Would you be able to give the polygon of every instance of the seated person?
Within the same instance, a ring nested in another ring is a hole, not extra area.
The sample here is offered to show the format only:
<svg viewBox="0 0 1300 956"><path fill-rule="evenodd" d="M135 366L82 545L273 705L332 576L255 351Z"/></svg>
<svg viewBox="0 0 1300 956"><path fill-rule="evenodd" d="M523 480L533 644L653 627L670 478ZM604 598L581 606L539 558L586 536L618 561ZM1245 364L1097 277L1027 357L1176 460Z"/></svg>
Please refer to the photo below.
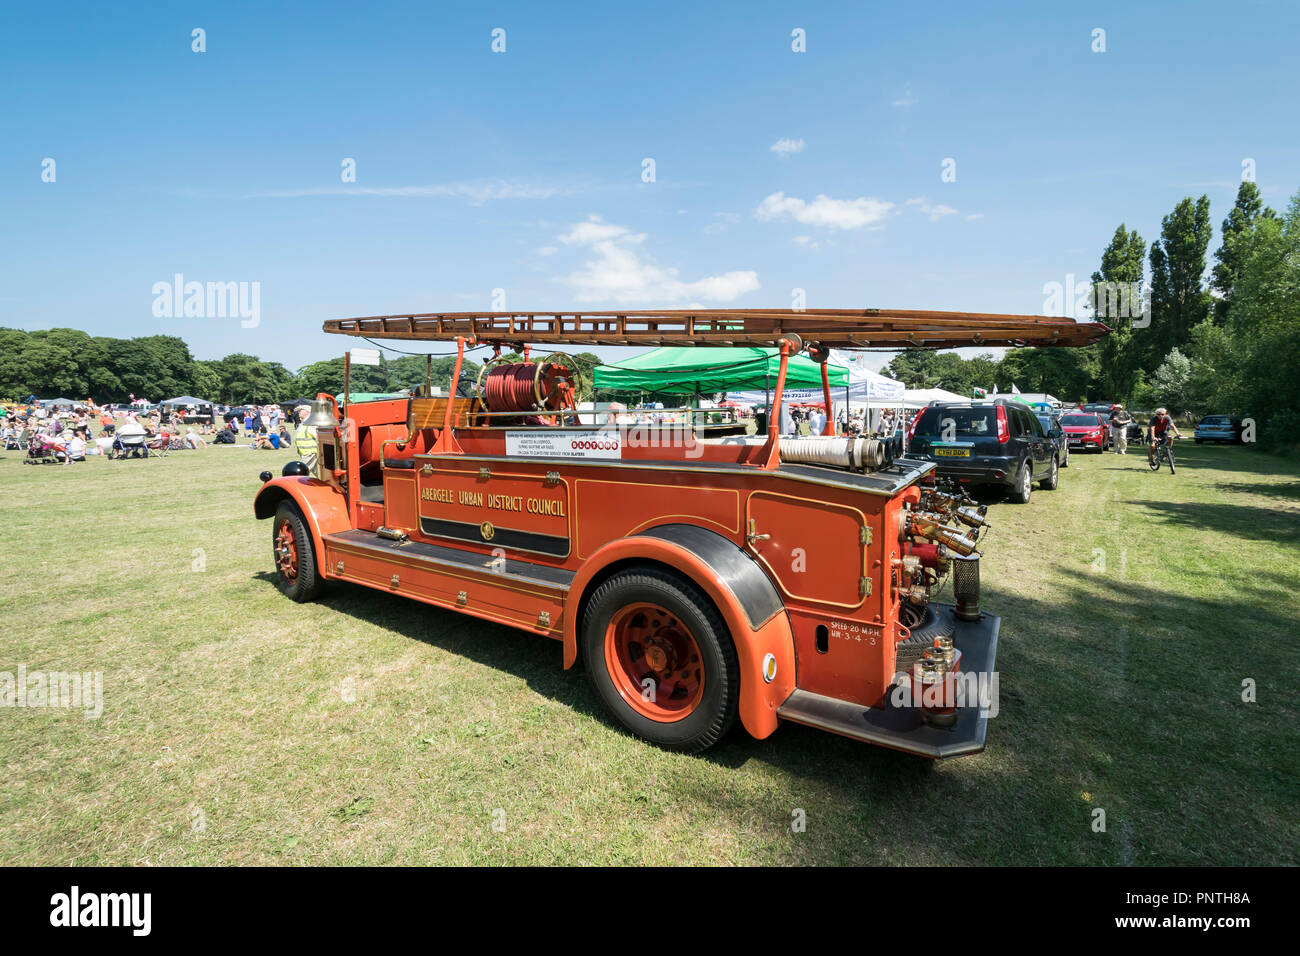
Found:
<svg viewBox="0 0 1300 956"><path fill-rule="evenodd" d="M194 449L207 447L207 443L193 428L189 428L184 437L184 444L186 448Z"/></svg>
<svg viewBox="0 0 1300 956"><path fill-rule="evenodd" d="M281 446L280 436L278 432L268 434L266 433L259 433L256 437L256 443L254 447L261 449L279 449Z"/></svg>
<svg viewBox="0 0 1300 956"><path fill-rule="evenodd" d="M65 439L63 444L64 464L70 464L74 461L85 461L86 457L87 445L82 432L78 429L70 439Z"/></svg>
<svg viewBox="0 0 1300 956"><path fill-rule="evenodd" d="M115 456L122 457L128 452L128 448L123 444L123 438L146 435L145 429L136 418L128 418L116 432L112 448ZM130 450L132 454L137 456L141 453L138 447L133 446Z"/></svg>

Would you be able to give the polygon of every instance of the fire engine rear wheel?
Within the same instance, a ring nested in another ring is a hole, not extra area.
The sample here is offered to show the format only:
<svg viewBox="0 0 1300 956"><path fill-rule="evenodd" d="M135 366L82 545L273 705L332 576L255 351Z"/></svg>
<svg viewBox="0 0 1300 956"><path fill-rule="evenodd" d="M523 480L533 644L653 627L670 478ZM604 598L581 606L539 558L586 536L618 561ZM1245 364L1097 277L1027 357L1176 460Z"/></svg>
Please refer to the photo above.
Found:
<svg viewBox="0 0 1300 956"><path fill-rule="evenodd" d="M278 574L278 585L281 591L296 602L312 601L321 591L323 582L316 564L310 531L302 514L296 505L288 501L279 504L273 525L273 551Z"/></svg>
<svg viewBox="0 0 1300 956"><path fill-rule="evenodd" d="M585 667L599 696L616 719L630 731L666 749L695 753L709 748L729 731L737 715L740 666L724 620L703 592L692 582L659 568L647 567L619 572L600 585L587 602L581 627Z"/></svg>

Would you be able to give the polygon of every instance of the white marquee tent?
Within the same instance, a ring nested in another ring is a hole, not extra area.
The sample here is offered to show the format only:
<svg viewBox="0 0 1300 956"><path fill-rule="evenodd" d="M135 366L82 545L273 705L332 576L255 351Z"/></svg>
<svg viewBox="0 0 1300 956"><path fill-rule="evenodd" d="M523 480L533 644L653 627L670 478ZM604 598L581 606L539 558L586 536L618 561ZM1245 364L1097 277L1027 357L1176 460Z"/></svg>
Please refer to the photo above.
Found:
<svg viewBox="0 0 1300 956"><path fill-rule="evenodd" d="M967 402L972 400L944 389L932 388L924 389L906 390L903 394L902 402L903 406L909 409L917 409L922 408L934 401L947 402Z"/></svg>
<svg viewBox="0 0 1300 956"><path fill-rule="evenodd" d="M849 383L846 389L832 386L832 401L837 413L844 408L846 402L851 409L866 407L896 407L901 404L904 394L903 384L869 369L865 366L866 354L841 350L832 350L829 364L845 368L849 374ZM813 389L786 389L784 393L787 403L822 403L824 397L821 388ZM770 400L771 394L760 389L726 393L728 400L751 405L764 404Z"/></svg>

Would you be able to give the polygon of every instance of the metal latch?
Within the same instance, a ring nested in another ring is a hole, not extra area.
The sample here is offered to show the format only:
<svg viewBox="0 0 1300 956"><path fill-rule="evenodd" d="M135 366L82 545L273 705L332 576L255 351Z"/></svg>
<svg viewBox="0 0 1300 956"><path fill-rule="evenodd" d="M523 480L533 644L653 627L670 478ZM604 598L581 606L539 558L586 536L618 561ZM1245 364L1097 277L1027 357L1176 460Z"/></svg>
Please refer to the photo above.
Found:
<svg viewBox="0 0 1300 956"><path fill-rule="evenodd" d="M336 562L336 567L335 569L337 574L342 574L344 570L344 561L340 560Z"/></svg>
<svg viewBox="0 0 1300 956"><path fill-rule="evenodd" d="M391 586L396 589L399 585L399 576L395 573L391 578Z"/></svg>
<svg viewBox="0 0 1300 956"><path fill-rule="evenodd" d="M551 621L549 611L540 611L538 617L538 627L549 628Z"/></svg>
<svg viewBox="0 0 1300 956"><path fill-rule="evenodd" d="M480 466L478 470L478 476L479 480L488 480L491 476L490 468L486 466Z"/></svg>
<svg viewBox="0 0 1300 956"><path fill-rule="evenodd" d="M755 519L751 518L748 523L748 531L746 535L746 543L753 544L758 541L763 541L770 540L771 534L759 534L756 530L756 523Z"/></svg>
<svg viewBox="0 0 1300 956"><path fill-rule="evenodd" d="M545 484L550 485L558 485L561 481L561 477L559 471L547 471L545 477Z"/></svg>
<svg viewBox="0 0 1300 956"><path fill-rule="evenodd" d="M868 526L863 525L860 530L860 545L865 546L870 545L872 541L872 529Z"/></svg>
<svg viewBox="0 0 1300 956"><path fill-rule="evenodd" d="M421 471L422 474L427 476L433 474L434 469L431 464L426 464L422 466Z"/></svg>
<svg viewBox="0 0 1300 956"><path fill-rule="evenodd" d="M456 599L456 604L462 606L467 604L467 592L462 590L458 592Z"/></svg>
<svg viewBox="0 0 1300 956"><path fill-rule="evenodd" d="M864 576L860 578L859 586L860 596L865 597L870 596L872 592L872 578Z"/></svg>

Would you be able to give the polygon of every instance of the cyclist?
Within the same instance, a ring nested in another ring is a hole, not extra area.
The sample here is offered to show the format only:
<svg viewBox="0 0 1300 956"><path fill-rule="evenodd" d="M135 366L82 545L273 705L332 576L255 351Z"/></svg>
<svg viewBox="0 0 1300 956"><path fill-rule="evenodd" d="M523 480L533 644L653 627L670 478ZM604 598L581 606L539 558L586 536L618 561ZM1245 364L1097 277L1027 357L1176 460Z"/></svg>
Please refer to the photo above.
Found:
<svg viewBox="0 0 1300 956"><path fill-rule="evenodd" d="M1149 462L1154 463L1156 449L1159 442L1168 440L1170 431L1176 437L1182 437L1173 420L1168 414L1166 409L1162 407L1155 410L1149 424L1147 437Z"/></svg>

